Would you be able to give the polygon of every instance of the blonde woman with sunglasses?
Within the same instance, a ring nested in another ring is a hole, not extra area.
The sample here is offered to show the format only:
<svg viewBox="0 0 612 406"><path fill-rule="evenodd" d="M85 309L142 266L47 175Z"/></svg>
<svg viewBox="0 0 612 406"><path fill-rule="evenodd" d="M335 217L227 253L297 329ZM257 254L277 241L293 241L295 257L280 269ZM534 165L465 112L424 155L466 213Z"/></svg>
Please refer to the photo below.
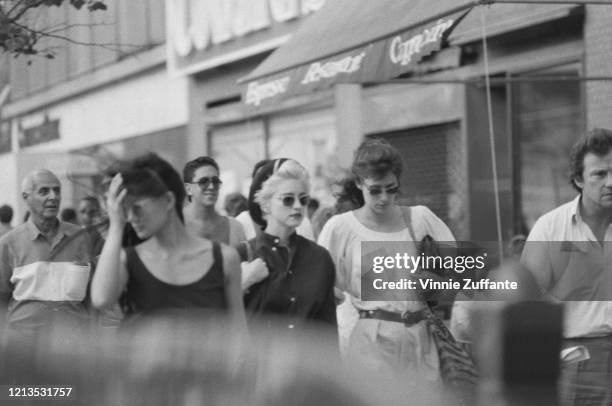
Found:
<svg viewBox="0 0 612 406"><path fill-rule="evenodd" d="M406 290L386 291L382 297L368 297L362 289L362 277L361 262L366 252L362 252L362 242L381 242L374 247L380 255L393 256L398 245L393 242L402 242L402 247L413 255L417 254L417 241L428 234L436 241L454 241L454 237L446 225L425 206L402 207L397 204L402 168L402 161L399 152L384 140L366 140L356 150L351 169L357 187L363 194L364 205L359 208L333 217L326 223L319 237L319 244L328 249L336 265L336 288L348 294L354 317L338 317L341 350L348 360L373 369L414 373L421 379L436 385L440 383L439 362L436 347L425 321L427 305L417 293ZM380 278L385 278L385 273L380 273Z"/></svg>
<svg viewBox="0 0 612 406"><path fill-rule="evenodd" d="M307 171L297 161L281 159L269 162L257 171L252 184L250 196L255 196L249 205L251 216L256 223L262 227L263 232L240 247L239 251L243 260L254 261L262 261L266 264L268 271L255 280L245 290L245 306L251 319L260 319L270 315L283 316L287 330L299 330L305 321L319 322L336 329L336 313L334 297L334 265L328 252L314 242L296 233L296 229L304 219L309 197L309 179Z"/></svg>

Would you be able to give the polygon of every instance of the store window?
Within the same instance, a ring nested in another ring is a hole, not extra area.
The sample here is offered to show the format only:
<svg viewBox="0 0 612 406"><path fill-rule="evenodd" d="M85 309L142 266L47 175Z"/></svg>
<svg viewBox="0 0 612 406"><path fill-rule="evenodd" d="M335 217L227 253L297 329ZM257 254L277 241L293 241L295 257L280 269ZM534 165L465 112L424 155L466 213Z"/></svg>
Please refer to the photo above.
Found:
<svg viewBox="0 0 612 406"><path fill-rule="evenodd" d="M120 140L73 150L66 154L63 159L66 163L66 177L70 182L72 190L72 205L76 205L81 198L88 195L95 195L100 196L103 190L101 171L120 160L131 159L153 151L167 161L180 173L187 159L187 139L185 126L179 126L142 135L126 138Z"/></svg>
<svg viewBox="0 0 612 406"><path fill-rule="evenodd" d="M316 111L300 112L271 116L242 123L213 127L210 131L211 154L220 166L223 187L220 193L219 206L223 201L226 194L237 191L242 192L246 197L250 185L252 169L257 162L265 158L272 159L282 157L296 159L308 170L311 176L311 194L318 199L329 198L326 183L322 174L326 172L327 167L333 160L333 147L336 139L335 132L335 119L331 110L314 110Z"/></svg>
<svg viewBox="0 0 612 406"><path fill-rule="evenodd" d="M60 137L59 120L50 120L46 116L44 122L35 126L23 129L21 136L19 139L19 146L22 148L47 142L61 138Z"/></svg>
<svg viewBox="0 0 612 406"><path fill-rule="evenodd" d="M527 233L538 218L543 214L575 197L576 193L568 181L568 165L571 146L584 131L585 127L581 92L582 88L581 81L571 79L579 77L579 65L573 64L550 69L529 72L516 77L526 79L512 84L513 110L513 124L515 140L515 172L515 229L516 233Z"/></svg>
<svg viewBox="0 0 612 406"><path fill-rule="evenodd" d="M269 150L271 157L285 157L297 160L308 169L311 174L315 174L319 168L326 164L332 158L330 154L333 150L333 145L336 139L335 118L332 110L319 110L310 112L274 117L270 119L270 127Z"/></svg>
<svg viewBox="0 0 612 406"><path fill-rule="evenodd" d="M211 148L210 155L216 160L220 167L220 174L223 181L223 186L220 192L219 204L221 205L226 194L238 191L247 196L252 171L255 164L266 157L264 124L262 120L252 120L244 123L215 127L210 130L210 144Z"/></svg>
<svg viewBox="0 0 612 406"><path fill-rule="evenodd" d="M327 109L278 116L270 118L270 135L268 145L269 154L272 158L281 157L291 158L297 160L310 172L311 196L326 204L332 205L334 201L328 189L326 176L334 173L336 161L334 157L334 151L336 140L335 116L332 110Z"/></svg>

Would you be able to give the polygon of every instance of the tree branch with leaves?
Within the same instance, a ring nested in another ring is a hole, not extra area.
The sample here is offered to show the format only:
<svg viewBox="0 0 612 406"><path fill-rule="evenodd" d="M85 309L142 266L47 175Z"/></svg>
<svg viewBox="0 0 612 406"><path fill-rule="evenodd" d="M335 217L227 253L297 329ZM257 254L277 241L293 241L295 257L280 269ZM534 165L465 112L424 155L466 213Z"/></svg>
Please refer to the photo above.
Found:
<svg viewBox="0 0 612 406"><path fill-rule="evenodd" d="M62 35L57 34L57 27L51 27L39 28L28 19L28 15L44 7L60 7L65 3L69 3L71 7L80 10L84 7L91 12L108 9L104 0L0 0L0 51L10 53L16 56L21 55L37 55L41 54L49 58L54 58L53 50L40 47L40 39L45 38L55 38L77 43L79 42Z"/></svg>

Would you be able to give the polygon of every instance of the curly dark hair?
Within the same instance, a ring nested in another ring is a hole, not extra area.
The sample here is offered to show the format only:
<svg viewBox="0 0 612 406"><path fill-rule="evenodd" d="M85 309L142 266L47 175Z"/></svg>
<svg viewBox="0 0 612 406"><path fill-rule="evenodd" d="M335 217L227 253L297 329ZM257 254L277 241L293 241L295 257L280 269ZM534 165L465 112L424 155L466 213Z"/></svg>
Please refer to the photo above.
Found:
<svg viewBox="0 0 612 406"><path fill-rule="evenodd" d="M570 155L570 183L578 192L582 191L575 181L583 181L584 163L585 156L588 152L601 156L608 154L612 148L612 131L607 129L599 128L594 128L585 135L580 138L573 146Z"/></svg>
<svg viewBox="0 0 612 406"><path fill-rule="evenodd" d="M399 179L402 173L403 165L400 152L385 140L381 139L367 139L361 143L355 152L353 162L350 170L357 180L368 178L380 178L391 172Z"/></svg>
<svg viewBox="0 0 612 406"><path fill-rule="evenodd" d="M353 177L344 178L336 183L342 187L341 193L337 197L337 203L350 202L356 209L364 205L364 200L363 193L357 186Z"/></svg>

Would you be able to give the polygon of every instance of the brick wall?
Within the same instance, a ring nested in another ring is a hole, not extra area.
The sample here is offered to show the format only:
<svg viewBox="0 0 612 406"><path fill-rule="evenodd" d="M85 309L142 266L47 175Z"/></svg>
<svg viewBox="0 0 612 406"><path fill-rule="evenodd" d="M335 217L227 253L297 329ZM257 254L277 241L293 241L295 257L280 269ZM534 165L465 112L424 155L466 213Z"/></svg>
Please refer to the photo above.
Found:
<svg viewBox="0 0 612 406"><path fill-rule="evenodd" d="M585 41L585 75L590 76L612 76L612 5L587 5L584 37ZM590 81L585 83L586 95L587 121L587 128L599 127L612 128L612 80L607 81Z"/></svg>

